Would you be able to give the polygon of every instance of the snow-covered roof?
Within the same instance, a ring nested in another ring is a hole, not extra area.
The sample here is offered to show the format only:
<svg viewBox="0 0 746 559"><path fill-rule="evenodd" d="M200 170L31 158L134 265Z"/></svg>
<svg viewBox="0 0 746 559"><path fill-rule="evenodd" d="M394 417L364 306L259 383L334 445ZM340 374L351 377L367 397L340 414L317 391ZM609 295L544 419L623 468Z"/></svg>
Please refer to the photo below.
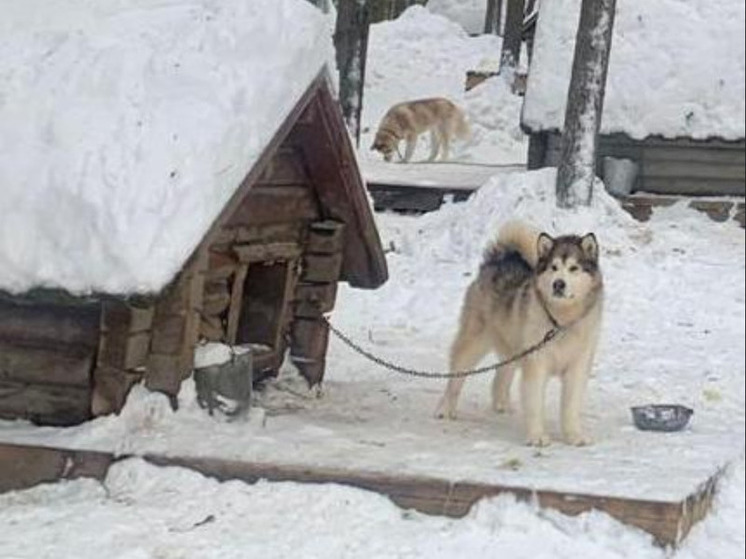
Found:
<svg viewBox="0 0 746 559"><path fill-rule="evenodd" d="M622 132L639 139L649 136L738 139L745 137L745 93L744 0L626 0L618 2L602 124L602 131L606 133ZM531 131L562 129L581 0L553 0L542 3L522 121Z"/></svg>
<svg viewBox="0 0 746 559"><path fill-rule="evenodd" d="M0 289L19 293L35 287L61 288L73 293L99 292L122 293L158 291L175 276L298 100L334 53L328 19L305 0L26 0L4 3L0 29Z"/></svg>

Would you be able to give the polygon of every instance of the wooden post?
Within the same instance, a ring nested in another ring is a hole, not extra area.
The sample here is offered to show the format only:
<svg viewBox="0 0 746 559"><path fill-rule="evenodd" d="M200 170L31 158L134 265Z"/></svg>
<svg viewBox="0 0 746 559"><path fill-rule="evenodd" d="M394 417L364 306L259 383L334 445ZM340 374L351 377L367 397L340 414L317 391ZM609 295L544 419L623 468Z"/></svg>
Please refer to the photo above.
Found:
<svg viewBox="0 0 746 559"><path fill-rule="evenodd" d="M489 34L501 35L502 33L501 27L502 19L503 0L487 0L487 9L485 18L484 33Z"/></svg>
<svg viewBox="0 0 746 559"><path fill-rule="evenodd" d="M338 14L334 39L337 55L337 65L339 70L340 84L339 98L346 125L358 146L360 138L360 118L362 109L370 16L369 0L338 0Z"/></svg>
<svg viewBox="0 0 746 559"><path fill-rule="evenodd" d="M561 150L561 159L557 175L556 189L558 207L571 208L580 205L590 206L595 172L595 161L602 113L615 12L615 0L583 0L581 9L580 22L577 34L571 80L569 88Z"/></svg>
<svg viewBox="0 0 746 559"><path fill-rule="evenodd" d="M500 72L511 84L513 79L513 75L519 62L520 56L521 43L525 0L507 0L507 7L504 36L503 40L500 64Z"/></svg>

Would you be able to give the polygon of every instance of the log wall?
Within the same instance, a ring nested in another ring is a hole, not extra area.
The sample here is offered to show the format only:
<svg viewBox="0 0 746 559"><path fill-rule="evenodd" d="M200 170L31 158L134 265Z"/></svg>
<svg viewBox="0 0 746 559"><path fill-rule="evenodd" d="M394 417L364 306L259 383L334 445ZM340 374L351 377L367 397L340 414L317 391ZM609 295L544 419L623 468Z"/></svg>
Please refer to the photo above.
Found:
<svg viewBox="0 0 746 559"><path fill-rule="evenodd" d="M99 305L95 303L66 304L54 302L40 303L0 300L0 418L23 418L40 423L56 425L69 425L81 422L90 417L91 378L99 339Z"/></svg>

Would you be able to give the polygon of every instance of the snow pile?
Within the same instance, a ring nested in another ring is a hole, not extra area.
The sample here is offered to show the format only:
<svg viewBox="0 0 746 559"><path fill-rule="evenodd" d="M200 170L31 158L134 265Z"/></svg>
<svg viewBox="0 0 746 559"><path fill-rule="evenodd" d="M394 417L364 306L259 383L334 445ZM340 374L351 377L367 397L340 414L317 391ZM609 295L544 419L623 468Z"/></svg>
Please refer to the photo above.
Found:
<svg viewBox="0 0 746 559"><path fill-rule="evenodd" d="M485 244L496 235L501 225L513 219L524 220L551 234L597 232L600 244L606 252L631 251L636 238L642 234L643 226L620 208L619 203L608 194L599 179L595 182L593 202L589 208L581 207L573 211L566 211L556 208L554 188L556 169L548 168L532 172L518 172L496 176L484 185L465 203L448 205L440 211L419 217L416 231L399 237L394 241L397 248L396 257L405 256L414 260L409 263L414 271L430 262L457 262L475 268L481 260Z"/></svg>
<svg viewBox="0 0 746 559"><path fill-rule="evenodd" d="M525 161L527 145L526 139L520 128L521 97L512 94L509 87L501 79L492 79L469 92L464 91L467 71L486 67L493 68L500 55L501 41L499 37L488 35L469 37L459 25L420 6L412 6L396 20L379 23L371 27L362 118L361 157L377 159L381 156L371 152L370 147L381 118L392 105L406 101L437 96L449 98L464 109L472 129L472 139L468 142L454 142L451 159L495 164L502 163L521 163ZM424 146L430 139L424 134L414 160L426 158L427 150Z"/></svg>
<svg viewBox="0 0 746 559"><path fill-rule="evenodd" d="M31 1L5 5L0 30L0 180L4 200L0 206L0 289L18 292L39 286L61 288L77 293L96 291L120 293L157 291L174 277L263 150L270 138L332 53L328 19L305 0L140 0L124 3L118 0Z"/></svg>
<svg viewBox="0 0 746 559"><path fill-rule="evenodd" d="M687 136L701 139L713 136L728 139L739 139L745 136L745 77L746 51L744 40L745 9L743 0L659 0L617 3L602 127L604 133L623 132L635 138L658 134L668 137ZM543 5L540 13L523 119L526 125L534 130L562 129L581 0L554 0Z"/></svg>
<svg viewBox="0 0 746 559"><path fill-rule="evenodd" d="M0 555L17 559L35 559L58 555L60 550L79 559L169 557L192 559L265 556L279 559L284 557L411 558L511 557L516 558L587 556L602 559L662 559L671 555L653 546L649 536L625 527L602 514L588 513L573 518L539 511L506 495L481 503L462 521L400 511L384 497L354 489L327 484L319 486L260 482L252 486L233 481L222 483L181 468L158 468L136 458L113 464L103 484L88 479L40 486L28 490L0 495L0 531L8 536L0 540ZM681 551L673 555L676 559L737 558L743 553L743 461L729 474L711 516L697 528ZM740 508L740 517L729 517ZM734 524L740 519L740 531Z"/></svg>
<svg viewBox="0 0 746 559"><path fill-rule="evenodd" d="M460 24L465 31L470 34L478 34L483 33L484 29L487 6L487 0L429 0L426 6L432 13L444 16Z"/></svg>

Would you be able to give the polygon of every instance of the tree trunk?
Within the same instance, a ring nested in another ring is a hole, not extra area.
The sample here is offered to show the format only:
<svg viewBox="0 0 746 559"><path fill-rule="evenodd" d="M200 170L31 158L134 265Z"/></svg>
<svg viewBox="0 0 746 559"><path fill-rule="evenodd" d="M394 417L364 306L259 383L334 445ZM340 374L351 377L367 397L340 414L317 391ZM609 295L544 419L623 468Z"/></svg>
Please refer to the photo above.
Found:
<svg viewBox="0 0 746 559"><path fill-rule="evenodd" d="M360 133L360 119L362 108L370 17L369 2L365 0L339 0L337 20L334 41L336 49L336 57L340 80L340 90L339 94L341 107L347 126L357 145L359 145Z"/></svg>
<svg viewBox="0 0 746 559"><path fill-rule="evenodd" d="M500 72L508 81L512 83L512 77L519 61L520 55L524 10L524 0L507 0L507 6L505 26L500 64Z"/></svg>
<svg viewBox="0 0 746 559"><path fill-rule="evenodd" d="M503 0L488 0L485 19L484 34L490 34L501 35L501 21Z"/></svg>
<svg viewBox="0 0 746 559"><path fill-rule="evenodd" d="M590 205L595 174L595 161L603 106L615 11L616 0L582 0L580 22L577 34L571 80L569 89L561 147L561 158L558 170L556 187L558 207L571 208L580 205Z"/></svg>

